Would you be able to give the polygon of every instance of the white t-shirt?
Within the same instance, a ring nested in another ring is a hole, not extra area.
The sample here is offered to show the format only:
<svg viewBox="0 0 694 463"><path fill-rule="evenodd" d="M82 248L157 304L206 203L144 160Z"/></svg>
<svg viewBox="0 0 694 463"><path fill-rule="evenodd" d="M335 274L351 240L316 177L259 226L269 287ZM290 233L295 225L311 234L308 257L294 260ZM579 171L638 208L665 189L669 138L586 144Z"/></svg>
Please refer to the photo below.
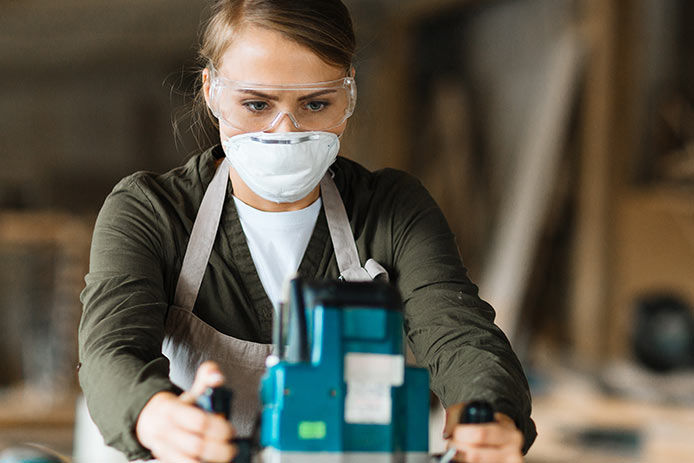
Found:
<svg viewBox="0 0 694 463"><path fill-rule="evenodd" d="M296 272L302 259L316 223L322 203L320 198L306 208L297 211L279 212L267 212L256 209L246 204L234 196L239 218L260 280L276 311L282 295L282 287L286 278Z"/></svg>

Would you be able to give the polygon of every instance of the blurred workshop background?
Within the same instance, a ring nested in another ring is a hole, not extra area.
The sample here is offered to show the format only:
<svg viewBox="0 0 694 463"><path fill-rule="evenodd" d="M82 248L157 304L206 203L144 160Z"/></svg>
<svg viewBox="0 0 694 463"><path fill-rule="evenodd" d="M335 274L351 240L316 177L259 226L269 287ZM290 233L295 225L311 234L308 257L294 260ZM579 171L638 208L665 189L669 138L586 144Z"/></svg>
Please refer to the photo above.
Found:
<svg viewBox="0 0 694 463"><path fill-rule="evenodd" d="M353 13L359 44L356 65L360 99L341 152L373 169L396 166L418 176L439 202L457 236L463 258L482 295L493 304L530 378L539 437L527 458L527 462L694 462L694 24L694 3L690 0L345 0ZM26 442L43 444L65 455L73 455L76 397L76 330L81 311L78 298L88 264L91 227L104 198L119 179L137 170L167 171L214 142L190 129L189 104L195 81L197 32L209 0L4 0L0 8L0 449Z"/></svg>

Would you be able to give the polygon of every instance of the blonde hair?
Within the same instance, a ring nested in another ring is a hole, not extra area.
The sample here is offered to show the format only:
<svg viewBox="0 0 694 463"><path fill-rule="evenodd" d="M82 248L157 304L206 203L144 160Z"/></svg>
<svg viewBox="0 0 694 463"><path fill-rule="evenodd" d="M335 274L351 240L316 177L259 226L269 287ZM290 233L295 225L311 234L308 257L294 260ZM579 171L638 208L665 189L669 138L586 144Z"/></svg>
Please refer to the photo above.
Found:
<svg viewBox="0 0 694 463"><path fill-rule="evenodd" d="M203 25L198 54L199 66L196 82L196 95L193 102L192 115L193 131L199 146L203 135L208 144L212 139L212 130L217 128L216 120L205 103L202 81L202 70L210 64L218 68L221 67L221 59L239 29L246 25L253 25L267 28L278 32L311 50L325 62L335 66L344 68L347 74L352 66L356 45L352 22L348 9L340 0L217 0L212 6L210 16Z"/></svg>

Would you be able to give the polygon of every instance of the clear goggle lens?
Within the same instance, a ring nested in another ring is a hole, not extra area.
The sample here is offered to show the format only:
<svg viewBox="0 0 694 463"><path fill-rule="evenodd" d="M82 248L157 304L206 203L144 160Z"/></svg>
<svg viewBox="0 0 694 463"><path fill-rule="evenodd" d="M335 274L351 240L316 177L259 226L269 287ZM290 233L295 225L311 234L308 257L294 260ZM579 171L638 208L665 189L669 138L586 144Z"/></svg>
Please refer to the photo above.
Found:
<svg viewBox="0 0 694 463"><path fill-rule="evenodd" d="M319 131L331 129L341 124L352 115L356 102L356 85L353 77L347 77L333 81L304 84L276 85L252 84L226 79L219 76L215 70L211 68L210 97L210 109L220 122L239 130L252 132L269 130L279 123L284 117L288 117L297 129L311 131Z"/></svg>

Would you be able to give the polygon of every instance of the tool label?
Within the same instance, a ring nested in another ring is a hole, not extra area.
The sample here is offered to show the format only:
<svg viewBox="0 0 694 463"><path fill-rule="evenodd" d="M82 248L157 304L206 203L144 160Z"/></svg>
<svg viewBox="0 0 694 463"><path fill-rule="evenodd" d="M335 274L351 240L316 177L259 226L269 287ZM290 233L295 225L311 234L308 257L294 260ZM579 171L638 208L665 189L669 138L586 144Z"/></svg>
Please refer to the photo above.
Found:
<svg viewBox="0 0 694 463"><path fill-rule="evenodd" d="M344 360L344 378L347 385L347 391L345 401L345 419L346 423L363 424L390 424L392 420L392 397L391 390L393 386L401 386L404 381L404 357L400 355L368 354L362 353L346 353Z"/></svg>
<svg viewBox="0 0 694 463"><path fill-rule="evenodd" d="M404 382L404 377L405 363L403 355L374 354L349 352L344 356L344 376L345 382L355 381L381 383L393 386L401 386Z"/></svg>
<svg viewBox="0 0 694 463"><path fill-rule="evenodd" d="M382 424L386 425L391 423L392 409L391 386L386 384L379 383L347 382L347 392L345 400L345 420L347 423L362 424Z"/></svg>

